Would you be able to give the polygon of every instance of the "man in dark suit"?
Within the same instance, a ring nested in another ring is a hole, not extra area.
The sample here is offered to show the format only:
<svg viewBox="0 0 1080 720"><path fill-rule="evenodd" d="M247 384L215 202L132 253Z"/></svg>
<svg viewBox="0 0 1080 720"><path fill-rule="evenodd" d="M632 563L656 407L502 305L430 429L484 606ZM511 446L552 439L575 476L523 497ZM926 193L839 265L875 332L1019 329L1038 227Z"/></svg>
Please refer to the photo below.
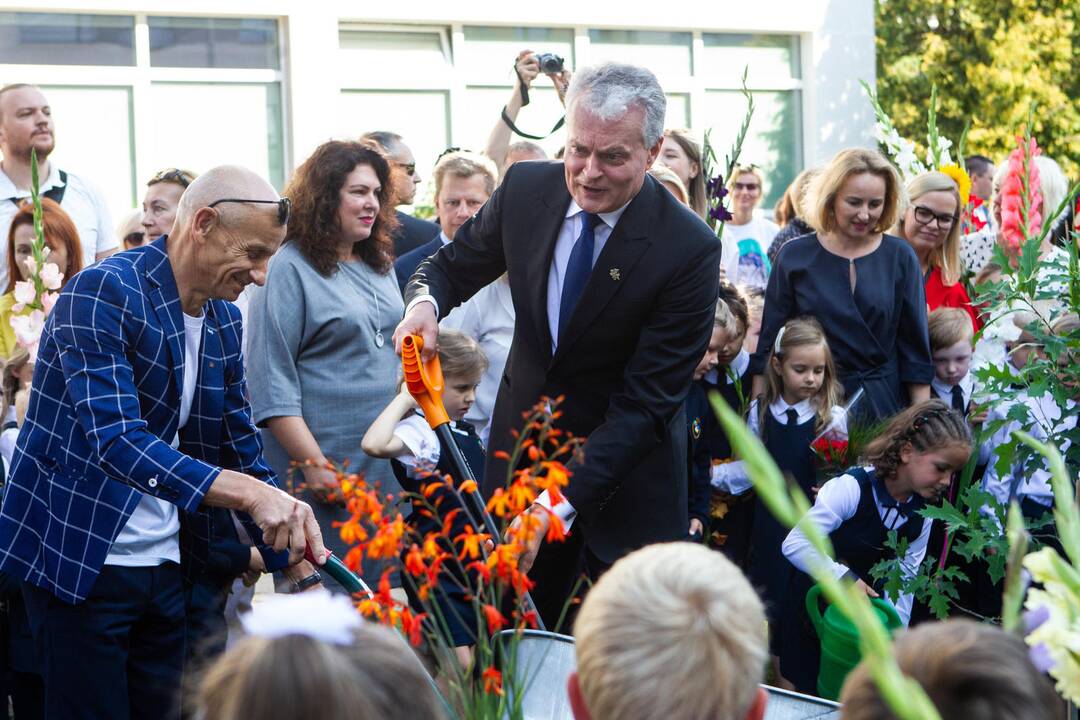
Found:
<svg viewBox="0 0 1080 720"><path fill-rule="evenodd" d="M258 548L249 554L250 570L281 569L302 587L319 583L319 577L302 557L307 543L320 558L324 543L310 507L277 488L275 477L262 458L262 444L250 415L241 350L241 318L233 302L248 282L265 283L267 263L285 235L289 206L266 181L241 167L213 167L194 181L181 198L172 232L147 245L111 257L74 275L63 288L42 334L27 414L20 432L0 515L0 571L22 580L28 618L45 684L47 718L178 718L185 626L184 588L197 579L208 562L213 521L206 508L233 509Z"/></svg>
<svg viewBox="0 0 1080 720"><path fill-rule="evenodd" d="M388 131L372 131L361 136L360 140L374 143L386 156L395 170L393 174L395 195L398 205L412 205L415 199L415 192L422 179L416 167L416 160L411 150L399 134ZM397 210L398 227L392 236L395 257L399 257L427 243L437 236L440 230L438 225Z"/></svg>
<svg viewBox="0 0 1080 720"><path fill-rule="evenodd" d="M496 166L487 157L466 151L457 150L443 155L436 164L433 173L435 184L435 206L441 232L427 243L399 257L395 263L395 272L403 293L406 284L422 261L428 258L453 239L458 229L481 208L493 193L498 180Z"/></svg>
<svg viewBox="0 0 1080 720"><path fill-rule="evenodd" d="M568 94L566 163L527 162L514 165L488 203L458 231L456 239L418 267L406 290L407 312L394 337L397 344L406 333L422 335L426 353L437 346L437 318L507 271L516 313L515 334L495 408L484 488L487 495L506 478L507 468L494 451L510 449L511 431L541 396L565 396L560 427L586 439L583 462L569 463L573 475L562 503L549 510L545 493L528 511L537 517L541 529L520 563L537 583L533 596L550 627L559 613L581 564L595 577L621 556L642 545L685 538L688 522L684 401L694 368L706 349L718 294L719 242L712 231L645 173L661 149L665 99L655 75L641 68L610 63L578 72ZM572 528L566 543L548 545L536 556L553 512Z"/></svg>

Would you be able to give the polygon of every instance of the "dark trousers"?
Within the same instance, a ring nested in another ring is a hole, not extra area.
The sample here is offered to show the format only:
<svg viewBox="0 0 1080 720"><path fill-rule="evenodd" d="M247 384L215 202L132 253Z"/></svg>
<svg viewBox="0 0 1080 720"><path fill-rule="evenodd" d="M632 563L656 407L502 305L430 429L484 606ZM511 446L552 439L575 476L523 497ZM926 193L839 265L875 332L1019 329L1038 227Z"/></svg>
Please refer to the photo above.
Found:
<svg viewBox="0 0 1080 720"><path fill-rule="evenodd" d="M184 596L180 566L171 562L154 567L104 566L87 599L76 605L67 604L46 591L26 583L23 587L30 625L45 684L46 717L50 718L110 720L178 718L185 642Z"/></svg>
<svg viewBox="0 0 1080 720"><path fill-rule="evenodd" d="M611 566L590 551L580 528L574 528L567 535L564 542L543 542L528 577L536 584L530 594L548 631L571 635L574 620L583 598L588 589Z"/></svg>

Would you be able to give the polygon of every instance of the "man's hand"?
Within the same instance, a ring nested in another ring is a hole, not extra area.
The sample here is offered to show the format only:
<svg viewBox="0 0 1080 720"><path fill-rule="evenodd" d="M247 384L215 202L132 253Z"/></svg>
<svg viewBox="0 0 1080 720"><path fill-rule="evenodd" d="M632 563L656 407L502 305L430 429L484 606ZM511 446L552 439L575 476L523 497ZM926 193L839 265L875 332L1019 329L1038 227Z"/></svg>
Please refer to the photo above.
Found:
<svg viewBox="0 0 1080 720"><path fill-rule="evenodd" d="M431 359L437 351L438 321L433 303L426 302L419 302L409 311L398 325L393 336L395 350L399 356L401 352L403 338L407 335L418 335L423 339L422 359L426 361Z"/></svg>
<svg viewBox="0 0 1080 720"><path fill-rule="evenodd" d="M531 86L532 82L540 73L540 67L536 54L532 51L527 49L520 51L515 61L515 68L516 72L515 85L518 90L523 86L526 90Z"/></svg>
<svg viewBox="0 0 1080 720"><path fill-rule="evenodd" d="M504 541L508 543L517 542L519 535L523 515L528 514L534 517L538 523L533 534L525 545L519 558L519 570L527 574L534 563L540 547L546 535L550 521L549 512L546 508L535 504L520 515L515 517L507 530Z"/></svg>
<svg viewBox="0 0 1080 720"><path fill-rule="evenodd" d="M703 534L704 528L702 521L696 517L690 520L688 531L688 536L699 536Z"/></svg>
<svg viewBox="0 0 1080 720"><path fill-rule="evenodd" d="M301 561L309 544L315 558L323 558L326 553L321 533L310 506L275 487L255 480L248 501L243 508L263 531L263 542L278 551L289 550L289 564L293 565Z"/></svg>
<svg viewBox="0 0 1080 720"><path fill-rule="evenodd" d="M338 481L337 474L326 467L310 465L303 467L303 474L306 488L311 492L316 501L322 504L329 504L340 499L339 491L340 487Z"/></svg>

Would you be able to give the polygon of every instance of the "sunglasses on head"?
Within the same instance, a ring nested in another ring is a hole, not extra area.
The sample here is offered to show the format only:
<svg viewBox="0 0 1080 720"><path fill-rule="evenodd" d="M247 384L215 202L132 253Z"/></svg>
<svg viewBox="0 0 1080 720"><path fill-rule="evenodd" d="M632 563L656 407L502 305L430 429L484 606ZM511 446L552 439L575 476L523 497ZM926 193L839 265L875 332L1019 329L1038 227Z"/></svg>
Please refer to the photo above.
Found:
<svg viewBox="0 0 1080 720"><path fill-rule="evenodd" d="M193 174L187 171L175 168L171 168L158 172L147 185L151 185L162 182L174 182L181 185L186 189L196 177Z"/></svg>
<svg viewBox="0 0 1080 720"><path fill-rule="evenodd" d="M277 209L278 213L277 217L279 225L283 226L287 225L291 212L291 200L287 197L283 197L278 200L263 200L249 199L227 198L217 200L209 204L207 207L212 208L223 203L244 203L267 204L277 205Z"/></svg>

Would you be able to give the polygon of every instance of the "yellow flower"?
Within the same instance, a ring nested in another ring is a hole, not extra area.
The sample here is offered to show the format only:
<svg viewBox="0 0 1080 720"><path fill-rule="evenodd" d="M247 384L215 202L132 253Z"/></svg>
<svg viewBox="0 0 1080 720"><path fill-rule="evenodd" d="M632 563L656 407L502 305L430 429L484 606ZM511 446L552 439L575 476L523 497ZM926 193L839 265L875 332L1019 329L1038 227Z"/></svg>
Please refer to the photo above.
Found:
<svg viewBox="0 0 1080 720"><path fill-rule="evenodd" d="M970 193L972 182L965 170L955 163L950 163L940 166L938 171L953 179L956 183L958 187L962 209L968 205L970 197Z"/></svg>

